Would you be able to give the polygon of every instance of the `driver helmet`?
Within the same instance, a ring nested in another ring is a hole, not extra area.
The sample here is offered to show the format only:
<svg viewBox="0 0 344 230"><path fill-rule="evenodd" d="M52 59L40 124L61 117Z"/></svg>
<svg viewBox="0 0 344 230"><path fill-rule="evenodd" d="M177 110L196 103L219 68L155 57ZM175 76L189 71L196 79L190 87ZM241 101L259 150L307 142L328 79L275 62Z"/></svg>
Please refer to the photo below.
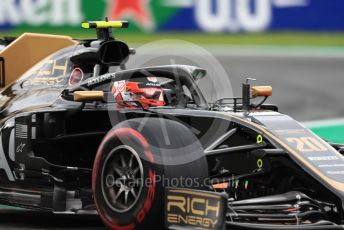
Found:
<svg viewBox="0 0 344 230"><path fill-rule="evenodd" d="M142 107L146 108L153 107L164 106L165 104L163 93L163 90L156 78L157 77L149 77L145 79L135 79L125 80L114 82L112 87L111 92L115 99L118 108L137 108ZM140 105L137 104L140 103Z"/></svg>

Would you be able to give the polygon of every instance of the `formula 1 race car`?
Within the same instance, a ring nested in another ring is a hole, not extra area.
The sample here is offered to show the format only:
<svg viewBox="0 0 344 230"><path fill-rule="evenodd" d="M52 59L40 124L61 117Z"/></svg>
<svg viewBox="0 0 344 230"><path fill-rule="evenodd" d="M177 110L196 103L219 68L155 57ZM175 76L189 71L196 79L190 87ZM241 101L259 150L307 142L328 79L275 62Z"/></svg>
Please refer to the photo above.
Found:
<svg viewBox="0 0 344 230"><path fill-rule="evenodd" d="M0 82L3 89L0 96L0 201L4 204L56 213L97 213L109 229L280 229L343 229L344 187L344 146L328 143L288 116L278 112L278 106L265 104L265 100L273 94L270 86L250 86L250 79L243 83L242 98L225 98L212 102L206 101L197 83L208 76L206 71L199 67L180 65L170 65L127 69L126 62L136 51L113 37L112 28L127 28L129 23L116 21L84 22L81 27L97 30L97 39L74 40L68 37L37 34L24 34L17 38L2 41L3 48L0 52Z"/></svg>

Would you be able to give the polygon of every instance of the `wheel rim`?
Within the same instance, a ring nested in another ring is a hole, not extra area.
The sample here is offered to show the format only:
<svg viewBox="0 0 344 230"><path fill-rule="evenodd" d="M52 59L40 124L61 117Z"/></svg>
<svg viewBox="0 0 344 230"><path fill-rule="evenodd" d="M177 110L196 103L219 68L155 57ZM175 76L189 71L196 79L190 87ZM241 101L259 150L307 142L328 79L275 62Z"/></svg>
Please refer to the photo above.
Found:
<svg viewBox="0 0 344 230"><path fill-rule="evenodd" d="M103 196L107 204L113 211L121 213L129 211L137 202L141 194L143 185L143 166L140 157L134 149L124 144L113 149L106 158L103 166L101 178L101 187Z"/></svg>

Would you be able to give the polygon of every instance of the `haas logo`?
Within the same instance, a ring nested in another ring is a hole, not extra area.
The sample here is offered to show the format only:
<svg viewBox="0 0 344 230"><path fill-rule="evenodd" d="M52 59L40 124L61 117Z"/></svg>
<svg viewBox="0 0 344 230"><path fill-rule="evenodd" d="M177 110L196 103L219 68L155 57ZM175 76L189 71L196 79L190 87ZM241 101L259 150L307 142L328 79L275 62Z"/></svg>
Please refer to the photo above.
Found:
<svg viewBox="0 0 344 230"><path fill-rule="evenodd" d="M125 80L120 81L114 82L112 89L112 93L114 96L115 97L119 94L125 91L126 89L126 84Z"/></svg>

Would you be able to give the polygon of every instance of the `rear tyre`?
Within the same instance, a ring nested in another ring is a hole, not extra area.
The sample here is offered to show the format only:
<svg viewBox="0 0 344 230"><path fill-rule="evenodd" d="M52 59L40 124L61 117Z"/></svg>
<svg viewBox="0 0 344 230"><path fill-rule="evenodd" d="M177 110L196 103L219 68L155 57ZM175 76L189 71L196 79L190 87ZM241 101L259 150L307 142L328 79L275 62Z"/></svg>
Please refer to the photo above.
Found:
<svg viewBox="0 0 344 230"><path fill-rule="evenodd" d="M103 140L98 150L93 169L92 187L94 195L94 199L99 215L109 229L131 229L138 228L147 229L164 228L164 187L184 187L198 189L205 189L204 183L208 176L208 169L203 148L195 135L183 125L174 121L156 118L134 119L123 122L112 129Z"/></svg>

